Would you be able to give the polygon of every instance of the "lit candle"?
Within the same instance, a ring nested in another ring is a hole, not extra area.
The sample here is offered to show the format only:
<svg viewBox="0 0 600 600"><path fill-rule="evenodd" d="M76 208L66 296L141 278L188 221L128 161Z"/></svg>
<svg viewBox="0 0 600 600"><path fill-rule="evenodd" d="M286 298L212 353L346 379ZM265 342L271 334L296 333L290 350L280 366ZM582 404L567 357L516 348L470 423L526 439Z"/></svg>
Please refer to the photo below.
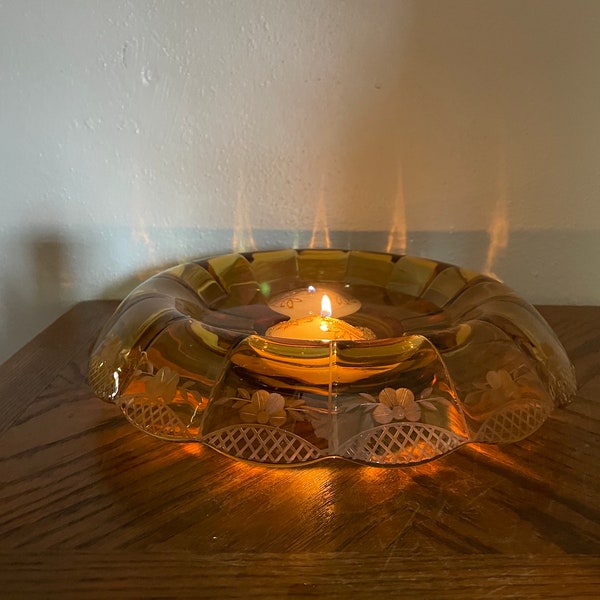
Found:
<svg viewBox="0 0 600 600"><path fill-rule="evenodd" d="M322 295L320 315L310 315L276 324L266 331L266 336L277 338L300 340L326 341L337 340L365 340L375 338L374 334L369 330L355 327L342 320L332 317L331 301L327 294Z"/></svg>

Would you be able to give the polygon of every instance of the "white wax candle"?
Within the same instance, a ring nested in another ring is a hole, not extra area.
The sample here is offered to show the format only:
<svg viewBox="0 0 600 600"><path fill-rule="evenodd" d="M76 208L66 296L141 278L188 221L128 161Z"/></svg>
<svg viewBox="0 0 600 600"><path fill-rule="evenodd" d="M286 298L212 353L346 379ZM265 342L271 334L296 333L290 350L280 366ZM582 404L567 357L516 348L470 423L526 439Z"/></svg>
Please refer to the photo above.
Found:
<svg viewBox="0 0 600 600"><path fill-rule="evenodd" d="M349 295L333 289L319 286L309 286L306 288L295 290L278 295L269 300L268 305L275 311L295 319L302 317L321 314L321 301L324 294L330 298L332 307L332 315L337 318L349 315L359 310L361 306L361 302Z"/></svg>

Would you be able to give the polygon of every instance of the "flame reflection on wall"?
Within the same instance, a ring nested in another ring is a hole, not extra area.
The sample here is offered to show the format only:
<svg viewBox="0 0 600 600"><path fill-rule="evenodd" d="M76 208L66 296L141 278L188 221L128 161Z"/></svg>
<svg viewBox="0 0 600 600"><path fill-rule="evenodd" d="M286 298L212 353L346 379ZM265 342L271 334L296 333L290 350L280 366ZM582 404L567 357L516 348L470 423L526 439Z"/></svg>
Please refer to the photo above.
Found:
<svg viewBox="0 0 600 600"><path fill-rule="evenodd" d="M396 181L396 190L392 222L388 236L386 251L402 254L406 253L407 243L407 236L406 213L404 190L404 186L401 167L399 166Z"/></svg>
<svg viewBox="0 0 600 600"><path fill-rule="evenodd" d="M328 223L325 196L323 189L320 194L318 200L309 247L312 248L330 248L331 246L330 232Z"/></svg>
<svg viewBox="0 0 600 600"><path fill-rule="evenodd" d="M509 236L509 228L507 198L507 193L506 160L503 151L500 158L498 184L498 195L492 213L490 223L487 230L489 241L485 264L483 270L485 274L495 278L500 279L494 272L494 266L501 251L507 248Z"/></svg>
<svg viewBox="0 0 600 600"><path fill-rule="evenodd" d="M234 252L243 252L256 250L256 244L254 238L248 203L245 192L245 180L241 172L239 178L239 183L234 212L234 221L232 245Z"/></svg>

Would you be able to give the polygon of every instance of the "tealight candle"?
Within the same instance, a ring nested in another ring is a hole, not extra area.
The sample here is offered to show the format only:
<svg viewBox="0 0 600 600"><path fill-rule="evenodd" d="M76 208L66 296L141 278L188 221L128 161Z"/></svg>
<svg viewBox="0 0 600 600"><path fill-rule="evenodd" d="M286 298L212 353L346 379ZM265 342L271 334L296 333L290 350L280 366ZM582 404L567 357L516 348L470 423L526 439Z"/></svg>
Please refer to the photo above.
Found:
<svg viewBox="0 0 600 600"><path fill-rule="evenodd" d="M331 316L331 301L326 293L322 297L320 315L310 315L276 324L266 331L266 336L270 337L287 339L319 341L344 340L365 340L375 338L374 334L369 330L352 326L344 321Z"/></svg>
<svg viewBox="0 0 600 600"><path fill-rule="evenodd" d="M323 287L317 287L310 285L306 288L294 290L280 294L272 298L269 302L269 307L275 311L295 319L312 315L318 315L322 313L321 299L325 296L328 298L337 318L352 314L360 309L361 305L360 301L353 297L337 290ZM327 316L331 316L332 309L330 308L330 314Z"/></svg>

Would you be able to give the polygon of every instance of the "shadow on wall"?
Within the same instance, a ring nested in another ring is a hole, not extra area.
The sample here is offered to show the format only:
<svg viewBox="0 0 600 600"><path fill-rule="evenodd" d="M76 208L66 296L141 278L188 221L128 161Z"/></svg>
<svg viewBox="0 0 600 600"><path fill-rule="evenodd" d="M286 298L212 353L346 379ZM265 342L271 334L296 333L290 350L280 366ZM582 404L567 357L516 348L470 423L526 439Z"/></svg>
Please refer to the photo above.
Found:
<svg viewBox="0 0 600 600"><path fill-rule="evenodd" d="M2 321L0 344L0 362L4 362L10 355L65 311L76 300L78 291L76 287L77 275L73 257L78 256L78 261L85 262L84 249L62 234L54 231L39 231L12 243L9 255L13 264L2 286Z"/></svg>

